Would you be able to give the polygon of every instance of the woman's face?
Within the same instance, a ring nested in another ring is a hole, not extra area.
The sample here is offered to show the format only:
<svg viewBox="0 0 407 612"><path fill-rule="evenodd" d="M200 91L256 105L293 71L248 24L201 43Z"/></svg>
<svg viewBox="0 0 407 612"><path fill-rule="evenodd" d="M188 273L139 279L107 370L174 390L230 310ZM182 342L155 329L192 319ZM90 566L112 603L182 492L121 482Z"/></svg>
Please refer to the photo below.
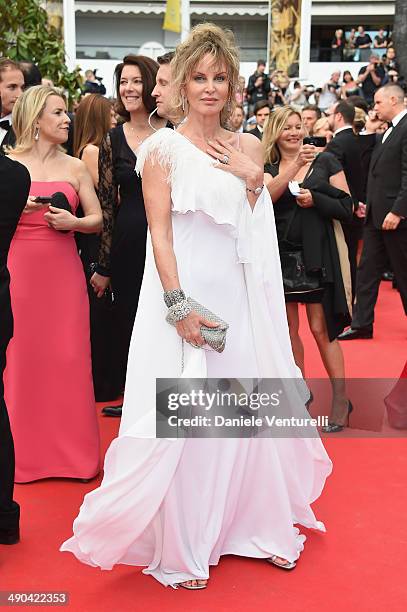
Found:
<svg viewBox="0 0 407 612"><path fill-rule="evenodd" d="M67 114L65 101L59 95L50 95L47 99L44 109L41 116L37 121L37 126L39 129L39 138L55 144L61 144L67 142L70 120Z"/></svg>
<svg viewBox="0 0 407 612"><path fill-rule="evenodd" d="M111 126L109 127L114 128L117 126L117 119L116 114L113 108L113 106L110 111L111 125Z"/></svg>
<svg viewBox="0 0 407 612"><path fill-rule="evenodd" d="M347 84L348 83L352 80L352 77L350 73L345 73L344 76L344 80Z"/></svg>
<svg viewBox="0 0 407 612"><path fill-rule="evenodd" d="M277 140L278 147L282 153L294 153L300 149L305 133L304 127L299 116L294 114L289 116L284 126L281 134Z"/></svg>
<svg viewBox="0 0 407 612"><path fill-rule="evenodd" d="M193 71L189 80L185 86L184 94L187 100L190 109L204 116L219 115L228 100L229 90L229 80L225 64L216 65L211 55L207 53L197 65Z"/></svg>
<svg viewBox="0 0 407 612"><path fill-rule="evenodd" d="M130 113L139 111L145 109L142 98L143 87L142 76L139 67L134 65L125 65L122 70L119 86L119 94L125 110Z"/></svg>

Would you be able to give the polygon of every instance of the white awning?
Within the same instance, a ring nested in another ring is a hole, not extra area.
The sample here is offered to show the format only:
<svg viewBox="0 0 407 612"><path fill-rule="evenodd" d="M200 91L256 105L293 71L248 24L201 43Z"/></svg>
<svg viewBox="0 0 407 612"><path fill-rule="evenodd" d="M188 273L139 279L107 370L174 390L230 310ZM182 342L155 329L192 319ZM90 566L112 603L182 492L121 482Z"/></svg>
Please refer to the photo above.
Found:
<svg viewBox="0 0 407 612"><path fill-rule="evenodd" d="M342 0L338 2L338 0L312 0L312 16L323 16L327 20L335 16L367 16L365 17L379 16L394 15L394 0Z"/></svg>
<svg viewBox="0 0 407 612"><path fill-rule="evenodd" d="M75 10L77 14L94 14L98 13L107 14L147 14L160 15L165 13L165 4L159 5L155 5L147 3L119 3L85 2L75 2ZM268 16L268 4L258 5L241 5L237 4L232 6L224 4L207 4L193 3L191 6L191 15L216 15L263 16Z"/></svg>

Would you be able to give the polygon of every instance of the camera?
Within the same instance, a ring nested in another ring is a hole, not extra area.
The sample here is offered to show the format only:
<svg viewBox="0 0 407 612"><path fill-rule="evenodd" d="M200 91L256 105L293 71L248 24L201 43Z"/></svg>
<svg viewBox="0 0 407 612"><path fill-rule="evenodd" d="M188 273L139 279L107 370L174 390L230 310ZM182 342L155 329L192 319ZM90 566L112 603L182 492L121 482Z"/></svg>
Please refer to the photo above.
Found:
<svg viewBox="0 0 407 612"><path fill-rule="evenodd" d="M95 69L94 68L93 73L97 81L101 82L103 81L103 77L98 76L97 73L97 69Z"/></svg>
<svg viewBox="0 0 407 612"><path fill-rule="evenodd" d="M326 137L314 136L308 136L303 139L303 144L306 145L312 145L319 148L325 147L327 143L327 141Z"/></svg>

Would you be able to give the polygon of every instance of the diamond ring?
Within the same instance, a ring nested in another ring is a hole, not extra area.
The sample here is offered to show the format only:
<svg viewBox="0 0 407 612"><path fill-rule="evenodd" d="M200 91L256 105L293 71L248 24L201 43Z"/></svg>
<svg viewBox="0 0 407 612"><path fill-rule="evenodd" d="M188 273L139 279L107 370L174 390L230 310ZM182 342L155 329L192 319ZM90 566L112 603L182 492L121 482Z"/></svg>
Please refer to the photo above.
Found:
<svg viewBox="0 0 407 612"><path fill-rule="evenodd" d="M226 154L224 154L222 160L220 160L221 162L222 163L226 165L229 164L230 159L228 155Z"/></svg>

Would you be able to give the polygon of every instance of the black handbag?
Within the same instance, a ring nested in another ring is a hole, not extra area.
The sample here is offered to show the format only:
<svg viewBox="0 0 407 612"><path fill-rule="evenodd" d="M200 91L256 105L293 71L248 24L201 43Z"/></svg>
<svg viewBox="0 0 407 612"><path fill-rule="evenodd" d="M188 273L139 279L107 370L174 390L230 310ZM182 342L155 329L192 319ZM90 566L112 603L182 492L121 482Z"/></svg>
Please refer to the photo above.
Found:
<svg viewBox="0 0 407 612"><path fill-rule="evenodd" d="M309 292L323 289L320 284L320 280L318 276L313 276L307 273L304 261L304 256L302 248L298 245L289 242L287 238L290 227L298 210L294 209L293 213L287 224L282 241L280 243L280 257L283 279L284 293L289 294Z"/></svg>
<svg viewBox="0 0 407 612"><path fill-rule="evenodd" d="M286 294L310 292L321 289L319 278L315 276L311 276L306 272L302 250L289 250L281 252L280 256L283 279L284 293Z"/></svg>

